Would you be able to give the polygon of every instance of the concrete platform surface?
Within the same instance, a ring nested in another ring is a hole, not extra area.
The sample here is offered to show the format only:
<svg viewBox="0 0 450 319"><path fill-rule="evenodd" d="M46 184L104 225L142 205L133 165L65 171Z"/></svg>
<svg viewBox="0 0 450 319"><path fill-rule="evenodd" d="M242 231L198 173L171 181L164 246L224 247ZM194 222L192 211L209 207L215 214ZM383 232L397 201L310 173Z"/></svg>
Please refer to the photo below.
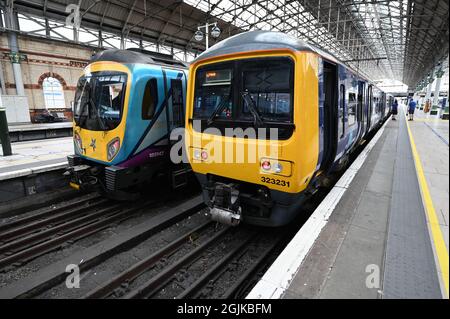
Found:
<svg viewBox="0 0 450 319"><path fill-rule="evenodd" d="M433 210L442 233L447 253L449 249L449 168L449 120L445 120L439 119L437 115L431 115L420 110L416 110L413 121L408 121L408 125L410 129L420 160L430 197L427 210ZM430 219L430 215L427 213L427 222L431 235L433 235L432 227L435 223ZM442 283L446 277L448 282L448 265L446 275L438 268L438 272ZM437 251L435 246L433 246L435 256L442 252ZM446 257L444 256L440 258L446 258L448 264L448 252Z"/></svg>
<svg viewBox="0 0 450 319"><path fill-rule="evenodd" d="M373 145L369 145L352 165L251 292L246 298L448 298L448 145L444 142L448 135L448 122L443 122L417 114L415 122L407 122L401 109L396 121L387 121L383 134L377 134L373 140L380 139ZM434 133L424 122L434 128Z"/></svg>
<svg viewBox="0 0 450 319"><path fill-rule="evenodd" d="M8 126L9 132L21 132L25 131L42 130L56 129L67 128L71 128L73 124L72 122L59 122L55 123L31 123L19 124L15 123Z"/></svg>
<svg viewBox="0 0 450 319"><path fill-rule="evenodd" d="M32 141L12 143L12 147L13 155L4 157L0 146L0 180L10 179L30 174L39 172L39 170L46 170L62 168L65 165L67 165L67 156L73 153L73 140L72 137L60 138Z"/></svg>

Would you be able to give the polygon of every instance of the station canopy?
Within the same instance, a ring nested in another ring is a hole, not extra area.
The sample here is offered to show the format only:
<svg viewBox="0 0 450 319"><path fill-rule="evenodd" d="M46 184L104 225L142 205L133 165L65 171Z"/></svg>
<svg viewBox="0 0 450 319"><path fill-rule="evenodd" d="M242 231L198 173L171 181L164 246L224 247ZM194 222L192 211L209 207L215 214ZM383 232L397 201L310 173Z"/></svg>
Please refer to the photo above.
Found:
<svg viewBox="0 0 450 319"><path fill-rule="evenodd" d="M448 0L302 0L267 0L263 1L247 0L105 0L3 0L2 13L8 4L17 11L21 31L37 35L69 41L78 41L93 46L126 48L139 46L146 49L169 53L180 59L191 60L205 49L204 41L198 43L194 38L197 27L208 22L217 22L222 32L217 39L210 38L211 44L238 33L250 30L272 30L291 34L335 55L340 60L370 79L375 80L388 78L400 81L414 89L427 75L432 77L439 63L444 64L448 56L449 19ZM67 5L80 2L81 27L75 37L65 24ZM35 23L38 27L30 28L30 22Z"/></svg>

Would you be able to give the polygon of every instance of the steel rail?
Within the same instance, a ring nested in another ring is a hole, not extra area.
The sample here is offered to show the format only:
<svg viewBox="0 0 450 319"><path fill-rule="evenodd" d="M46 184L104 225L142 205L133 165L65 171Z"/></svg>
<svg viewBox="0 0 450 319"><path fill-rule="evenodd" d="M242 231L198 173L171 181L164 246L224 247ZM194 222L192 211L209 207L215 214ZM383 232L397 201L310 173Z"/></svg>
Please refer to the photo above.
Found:
<svg viewBox="0 0 450 319"><path fill-rule="evenodd" d="M59 235L66 231L70 231L74 229L88 224L103 217L112 215L112 214L116 213L120 206L121 205L117 204L102 209L72 220L70 220L55 227L49 228L40 232L34 233L28 236L19 239L15 241L12 241L1 246L0 247L0 254L4 254L6 252L21 250L25 247L35 244L39 243L49 238L54 235Z"/></svg>
<svg viewBox="0 0 450 319"><path fill-rule="evenodd" d="M195 249L176 262L171 265L154 277L147 281L136 289L124 296L125 299L129 299L146 297L155 293L162 284L173 275L181 268L185 265L194 260L212 244L215 242L231 229L229 227L225 227Z"/></svg>
<svg viewBox="0 0 450 319"><path fill-rule="evenodd" d="M40 211L38 213L18 219L8 223L0 224L0 233L1 233L12 228L17 227L30 222L41 219L54 214L74 207L83 203L91 201L100 198L100 195L96 194L95 196L90 195L86 198L81 198L83 199L77 201L73 201L73 199L69 202L65 203L60 206L56 207L51 206L42 210L42 208L33 210L36 211Z"/></svg>
<svg viewBox="0 0 450 319"><path fill-rule="evenodd" d="M26 235L35 232L40 229L44 227L48 227L58 222L62 222L70 220L71 217L77 217L77 215L84 215L88 213L87 209L90 210L95 208L109 201L106 199L100 199L99 201L92 204L85 204L81 206L73 208L69 210L49 217L50 218L35 220L30 223L18 228L14 228L10 230L0 234L0 244L4 244L6 241L10 241L16 239L17 237Z"/></svg>
<svg viewBox="0 0 450 319"><path fill-rule="evenodd" d="M260 267L263 262L272 252L284 237L284 236L278 240L274 241L257 259L238 279L231 287L227 289L225 293L221 297L224 299L229 299L236 294L237 290L241 289L245 281Z"/></svg>
<svg viewBox="0 0 450 319"><path fill-rule="evenodd" d="M136 211L148 205L147 204L143 204L137 207L128 209L111 214L106 217L95 222L91 222L81 228L77 228L63 235L57 237L20 251L12 255L6 257L0 260L0 269L13 263L18 261L22 262L39 256L58 247L63 243L70 240L78 240L84 237L94 234L107 227L114 221L127 219L131 217L131 213Z"/></svg>
<svg viewBox="0 0 450 319"><path fill-rule="evenodd" d="M242 249L246 247L256 236L256 234L253 234L239 244L231 251L219 260L200 277L186 289L175 298L178 299L182 299L189 298L194 295L199 293L201 286L205 285L206 281L210 282L216 280L217 275L223 272L225 268L224 266L239 253L244 254L246 250L243 253Z"/></svg>
<svg viewBox="0 0 450 319"><path fill-rule="evenodd" d="M119 274L103 285L91 291L82 298L86 299L95 298L104 298L109 295L124 282L130 282L146 271L158 261L165 256L173 253L179 249L184 244L191 239L191 236L199 232L213 224L213 221L208 221L193 229L185 233L175 240L171 242L166 246L160 249L148 257Z"/></svg>

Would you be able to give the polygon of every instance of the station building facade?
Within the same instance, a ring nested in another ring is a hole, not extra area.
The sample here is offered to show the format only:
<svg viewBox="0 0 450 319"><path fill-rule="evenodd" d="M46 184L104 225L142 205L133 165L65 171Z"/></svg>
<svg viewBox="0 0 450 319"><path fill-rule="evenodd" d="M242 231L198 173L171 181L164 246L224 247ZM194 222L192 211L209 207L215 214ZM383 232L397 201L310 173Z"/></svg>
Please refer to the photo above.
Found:
<svg viewBox="0 0 450 319"><path fill-rule="evenodd" d="M19 56L12 54L8 46L7 34L3 33L0 37L0 74L2 101L7 108L8 121L13 123L22 122L35 122L39 115L47 111L60 117L64 117L68 120L72 120L72 103L74 99L77 81L82 72L83 68L87 65L90 58L98 49L66 42L18 34ZM13 63L20 63L25 96L18 96L17 92L13 69Z"/></svg>

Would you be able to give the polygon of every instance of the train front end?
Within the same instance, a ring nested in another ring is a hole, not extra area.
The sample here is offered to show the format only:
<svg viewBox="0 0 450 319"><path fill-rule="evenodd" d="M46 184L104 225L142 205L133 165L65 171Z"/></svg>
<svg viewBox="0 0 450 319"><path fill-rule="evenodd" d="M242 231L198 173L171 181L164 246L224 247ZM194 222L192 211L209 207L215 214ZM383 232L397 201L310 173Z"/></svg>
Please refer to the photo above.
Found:
<svg viewBox="0 0 450 319"><path fill-rule="evenodd" d="M186 126L186 150L190 164L202 186L204 201L209 206L212 219L230 225L236 225L242 222L264 226L279 226L287 223L295 217L303 200L310 181L317 169L319 152L318 59L312 52L303 52L284 45L274 48L265 42L262 32L258 40L248 35L232 38L219 49L198 58L191 66L187 97ZM259 49L247 50L253 46Z"/></svg>
<svg viewBox="0 0 450 319"><path fill-rule="evenodd" d="M86 67L78 82L74 102L74 121L73 125L74 155L68 156L69 168L66 174L70 175L70 185L77 189L89 189L96 187L112 190L116 188L116 173L113 166L123 161L126 155L123 144L131 85L131 72L126 65L114 62L94 62Z"/></svg>

